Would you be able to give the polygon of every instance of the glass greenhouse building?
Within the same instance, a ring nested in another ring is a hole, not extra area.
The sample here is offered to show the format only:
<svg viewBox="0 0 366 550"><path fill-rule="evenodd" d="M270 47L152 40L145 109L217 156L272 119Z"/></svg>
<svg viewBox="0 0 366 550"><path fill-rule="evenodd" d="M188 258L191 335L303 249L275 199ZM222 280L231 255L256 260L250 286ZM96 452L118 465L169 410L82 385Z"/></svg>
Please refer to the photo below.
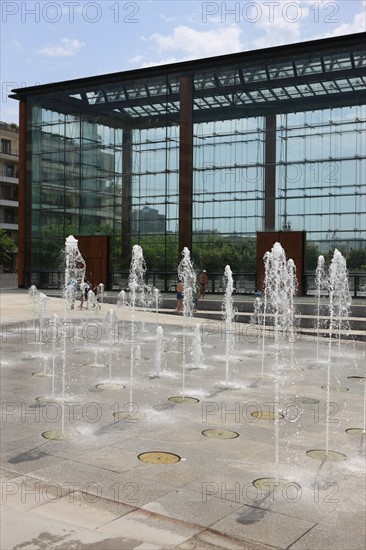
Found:
<svg viewBox="0 0 366 550"><path fill-rule="evenodd" d="M158 287L169 291L176 276L176 269L183 247L188 247L198 269L205 269L221 278L226 264L230 265L243 292L254 290L259 235L301 233L305 241L302 275L315 268L315 258L320 254L331 254L336 246L347 255L350 271L361 272L366 266L366 33L351 35L55 83L13 90L13 97L20 101L20 201L19 224L19 286L56 286L60 265L60 254L66 235L89 236L95 244L100 236L107 236L106 285L110 288L123 288L134 243L142 246L149 273Z"/></svg>

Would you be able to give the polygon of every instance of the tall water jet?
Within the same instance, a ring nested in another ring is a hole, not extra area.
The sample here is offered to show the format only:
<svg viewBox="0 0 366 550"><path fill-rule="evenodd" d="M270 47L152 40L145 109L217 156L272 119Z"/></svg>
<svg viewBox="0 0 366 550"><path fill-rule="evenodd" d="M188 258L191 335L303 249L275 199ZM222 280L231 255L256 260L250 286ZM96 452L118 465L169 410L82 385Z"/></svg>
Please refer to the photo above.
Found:
<svg viewBox="0 0 366 550"><path fill-rule="evenodd" d="M319 360L319 344L320 336L321 322L320 318L321 316L321 298L328 286L327 275L325 264L324 256L320 255L318 259L317 267L315 273L316 294L317 300L317 321L316 328L317 332L316 341L316 359Z"/></svg>
<svg viewBox="0 0 366 550"><path fill-rule="evenodd" d="M154 297L154 301L156 318L156 324L158 327L159 315L160 297L160 293L159 289L155 288L154 287L153 293Z"/></svg>
<svg viewBox="0 0 366 550"><path fill-rule="evenodd" d="M124 343L125 335L125 316L127 304L127 298L125 290L121 290L118 295L117 302L117 308L122 310L121 311L122 331L122 340Z"/></svg>
<svg viewBox="0 0 366 550"><path fill-rule="evenodd" d="M185 399L185 376L186 354L186 339L188 327L188 320L192 317L194 308L193 295L193 289L196 282L196 276L190 256L190 252L188 248L184 247L182 254L183 257L178 266L178 279L184 284L183 309L183 345L182 368L182 398Z"/></svg>
<svg viewBox="0 0 366 550"><path fill-rule="evenodd" d="M133 393L134 371L135 364L137 343L136 332L135 312L138 298L138 294L144 292L145 280L146 264L143 255L143 249L138 245L133 245L128 283L128 287L130 291L131 317L131 344L130 367L130 412L132 412L133 400Z"/></svg>
<svg viewBox="0 0 366 550"><path fill-rule="evenodd" d="M97 286L96 293L96 300L98 305L98 309L102 309L101 308L104 302L104 297L105 293L104 289L104 285L103 283L99 283Z"/></svg>
<svg viewBox="0 0 366 550"><path fill-rule="evenodd" d="M93 290L89 290L87 296L87 308L90 314L92 315L92 309L96 309L97 313L98 311L98 304L96 296Z"/></svg>
<svg viewBox="0 0 366 550"><path fill-rule="evenodd" d="M284 329L288 329L289 320L294 316L291 310L291 303L293 303L294 284L294 269L292 263L288 266L285 253L280 243L275 243L270 252L266 252L264 257L265 267L265 299L271 307L271 312L273 316L273 327L275 347L275 356L273 365L274 387L274 396L277 407L280 400L280 376L281 372L280 357L279 332L280 328ZM275 410L274 415L275 439L275 465L276 479L278 479L279 457L279 424L280 416L279 412ZM291 277L292 281L288 281Z"/></svg>
<svg viewBox="0 0 366 550"><path fill-rule="evenodd" d="M163 356L164 352L163 345L163 329L161 326L157 326L156 333L156 340L155 357L156 377L160 377L160 372L161 372Z"/></svg>
<svg viewBox="0 0 366 550"><path fill-rule="evenodd" d="M283 328L284 328L284 332L287 336L287 340L290 345L290 367L294 369L295 363L294 349L295 337L295 317L294 298L297 291L297 287L296 268L294 261L290 258L287 263L287 277L285 285L286 286L287 304L287 313L285 314L285 318Z"/></svg>
<svg viewBox="0 0 366 550"><path fill-rule="evenodd" d="M202 368L203 364L203 358L204 356L202 350L201 336L200 325L197 323L195 326L193 345L192 352L191 351L192 360L192 364L193 368L198 369Z"/></svg>
<svg viewBox="0 0 366 550"><path fill-rule="evenodd" d="M39 295L38 307L39 323L39 332L40 330L39 339L39 352L40 358L42 355L43 332L44 327L45 317L45 313L48 301L48 297L45 294L41 293Z"/></svg>
<svg viewBox="0 0 366 550"><path fill-rule="evenodd" d="M32 313L33 321L33 325L35 329L36 322L36 318L38 309L39 294L40 294L36 286L32 285L29 290L28 294L28 298L29 300Z"/></svg>
<svg viewBox="0 0 366 550"><path fill-rule="evenodd" d="M146 332L145 327L145 321L146 315L145 315L150 308L154 307L155 301L153 293L152 287L144 282L143 286L142 286L139 298L140 304L143 310L144 314L142 320L142 324L141 328L142 332Z"/></svg>
<svg viewBox="0 0 366 550"><path fill-rule="evenodd" d="M61 342L61 354L62 358L61 373L61 394L60 398L61 414L60 412L61 420L61 430L53 430L47 431L42 433L42 436L47 439L58 440L65 440L69 439L73 437L71 433L65 430L65 411L66 389L66 373L67 351L67 325L60 323L59 328L60 328Z"/></svg>
<svg viewBox="0 0 366 550"><path fill-rule="evenodd" d="M330 376L332 357L333 334L337 334L338 342L338 349L340 349L341 337L342 328L348 328L349 309L351 304L351 297L349 289L346 263L345 259L339 251L335 249L329 268L328 286L329 296L329 329L328 352L327 379L327 409L329 409L330 399ZM329 451L329 422L326 422L326 433L325 452L327 457Z"/></svg>
<svg viewBox="0 0 366 550"><path fill-rule="evenodd" d="M121 308L122 310L123 311L127 304L126 292L123 290L121 290L118 295L117 300L117 308Z"/></svg>
<svg viewBox="0 0 366 550"><path fill-rule="evenodd" d="M37 401L45 403L55 401L55 389L56 367L56 360L59 355L59 353L57 345L61 338L63 328L62 323L58 315L54 314L50 322L48 323L46 335L47 339L47 343L52 343L51 365L51 395L40 396L36 398Z"/></svg>
<svg viewBox="0 0 366 550"><path fill-rule="evenodd" d="M268 296L267 285L268 287L269 269L270 255L267 251L263 258L264 260L265 273L263 282L264 288L263 313L262 318L262 366L261 371L262 379L264 376L264 368L265 346L266 322L267 312Z"/></svg>
<svg viewBox="0 0 366 550"><path fill-rule="evenodd" d="M71 235L66 238L65 245L65 266L64 289L64 296L66 304L66 309L74 309L75 295L78 285L77 281L84 281L86 268L86 263L78 248L78 240Z"/></svg>
<svg viewBox="0 0 366 550"><path fill-rule="evenodd" d="M52 327L52 373L51 396L52 400L55 396L55 382L56 368L57 348L57 344L62 333L62 323L60 319L57 314L53 314L51 323Z"/></svg>
<svg viewBox="0 0 366 550"><path fill-rule="evenodd" d="M229 265L226 265L224 273L224 279L225 293L222 307L225 326L225 385L228 386L229 382L229 372L230 358L232 355L233 350L234 322L235 312L233 306L233 302L232 295L234 290L234 286L232 272Z"/></svg>
<svg viewBox="0 0 366 550"><path fill-rule="evenodd" d="M106 317L103 321L103 325L106 331L109 354L108 368L109 372L108 380L98 383L96 387L100 389L117 390L124 387L123 385L119 383L112 380L113 364L113 354L116 349L115 345L118 340L119 335L118 332L119 321L117 316L114 310L110 309L107 313ZM95 366L99 366L96 363Z"/></svg>
<svg viewBox="0 0 366 550"><path fill-rule="evenodd" d="M85 261L80 252L78 248L78 240L71 235L66 238L65 245L65 279L64 284L67 285L70 279L79 279L84 280L85 277L86 265Z"/></svg>
<svg viewBox="0 0 366 550"><path fill-rule="evenodd" d="M118 327L118 319L113 309L110 309L108 312L104 321L107 331L107 337L109 352L109 363L108 361L109 369L109 384L112 380L112 365L113 353L115 341L116 331L116 327Z"/></svg>
<svg viewBox="0 0 366 550"><path fill-rule="evenodd" d="M43 360L43 372L35 372L31 374L34 376L49 376L47 372L47 364L46 357L42 355L43 335L44 329L45 315L46 307L48 302L48 298L44 293L39 293L38 304L38 312L39 334L39 353L38 351L39 358Z"/></svg>
<svg viewBox="0 0 366 550"><path fill-rule="evenodd" d="M254 308L253 315L251 318L250 322L255 330L258 337L258 348L260 348L261 341L260 336L260 332L262 324L262 302L260 298L256 297L254 301Z"/></svg>
<svg viewBox="0 0 366 550"><path fill-rule="evenodd" d="M330 290L329 294L332 293L332 305L334 312L333 321L334 327L337 331L338 345L338 349L340 349L342 332L349 331L349 324L350 308L352 300L349 288L348 273L346 262L346 260L341 253L336 249L335 249L329 270L329 286Z"/></svg>

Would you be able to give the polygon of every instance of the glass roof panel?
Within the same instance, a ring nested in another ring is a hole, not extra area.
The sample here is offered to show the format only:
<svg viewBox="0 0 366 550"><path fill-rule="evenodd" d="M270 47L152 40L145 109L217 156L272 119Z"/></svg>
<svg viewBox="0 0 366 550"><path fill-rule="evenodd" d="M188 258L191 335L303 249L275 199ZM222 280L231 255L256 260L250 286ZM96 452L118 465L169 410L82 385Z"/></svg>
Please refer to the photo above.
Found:
<svg viewBox="0 0 366 550"><path fill-rule="evenodd" d="M307 84L298 84L297 87L302 96L310 96L314 95L312 90L311 89Z"/></svg>
<svg viewBox="0 0 366 550"><path fill-rule="evenodd" d="M309 59L295 59L295 63L298 75L300 76L308 74L318 73L322 72L321 57L314 57Z"/></svg>
<svg viewBox="0 0 366 550"><path fill-rule="evenodd" d="M339 92L339 89L335 83L336 82L323 82L323 86L325 87L327 91L331 93L338 92Z"/></svg>
<svg viewBox="0 0 366 550"><path fill-rule="evenodd" d="M348 80L344 79L335 80L335 81L338 87L339 88L343 91L352 91L352 88Z"/></svg>
<svg viewBox="0 0 366 550"><path fill-rule="evenodd" d="M288 98L288 96L284 90L283 88L273 88L273 91L277 98L280 99L284 99Z"/></svg>
<svg viewBox="0 0 366 550"><path fill-rule="evenodd" d="M232 100L231 102L228 98L228 96L220 95L216 95L218 96L215 96L216 101L220 103L221 106L228 106L232 104Z"/></svg>
<svg viewBox="0 0 366 550"><path fill-rule="evenodd" d="M219 104L218 104L214 101L210 103L200 98L196 98L194 101L195 108L198 109L206 109L219 106Z"/></svg>
<svg viewBox="0 0 366 550"><path fill-rule="evenodd" d="M148 91L151 96L167 94L168 90L167 91L167 86L165 81L161 81L161 82L152 83L148 82L147 87Z"/></svg>
<svg viewBox="0 0 366 550"><path fill-rule="evenodd" d="M349 77L348 80L351 84L354 89L356 89L365 88L365 84L362 78Z"/></svg>
<svg viewBox="0 0 366 550"><path fill-rule="evenodd" d="M244 67L242 70L245 80L246 83L257 81L264 81L268 80L267 75L266 67L262 66L257 66L255 67Z"/></svg>
<svg viewBox="0 0 366 550"><path fill-rule="evenodd" d="M353 52L353 57L355 62L355 66L357 67L361 67L366 65L366 50L362 50L364 51L359 51Z"/></svg>
<svg viewBox="0 0 366 550"><path fill-rule="evenodd" d="M105 103L105 99L102 91L100 90L98 91L90 91L86 92L86 96L89 104L101 103Z"/></svg>
<svg viewBox="0 0 366 550"><path fill-rule="evenodd" d="M133 117L139 117L141 112L141 109L139 113L136 108L127 107L123 109L122 112L124 112L129 115Z"/></svg>
<svg viewBox="0 0 366 550"><path fill-rule="evenodd" d="M113 102L121 100L125 100L126 98L124 91L121 84L115 84L114 86L110 85L106 86L104 92L108 102Z"/></svg>
<svg viewBox="0 0 366 550"><path fill-rule="evenodd" d="M170 102L166 104L166 110L172 113L174 112L178 112L179 110L179 103L175 102Z"/></svg>
<svg viewBox="0 0 366 550"><path fill-rule="evenodd" d="M147 90L145 84L146 83L129 83L124 86L129 99L134 99L138 98L147 97Z"/></svg>
<svg viewBox="0 0 366 550"><path fill-rule="evenodd" d="M194 88L197 90L203 90L213 88L217 86L214 77L213 71L207 71L203 72L196 72L194 76Z"/></svg>
<svg viewBox="0 0 366 550"><path fill-rule="evenodd" d="M175 93L179 92L180 86L180 84L179 79L177 75L169 75L168 78L169 86L171 90L172 93Z"/></svg>
<svg viewBox="0 0 366 550"><path fill-rule="evenodd" d="M348 69L352 68L351 57L350 59L350 54L346 53L336 54L323 57L325 67L326 71L332 71L339 70Z"/></svg>
<svg viewBox="0 0 366 550"><path fill-rule="evenodd" d="M185 68L170 74L162 74L154 70L149 77L140 76L130 79L128 74L116 75L115 82L108 76L104 82L100 80L86 80L81 85L72 84L70 88L51 89L46 97L49 107L65 102L64 112L69 113L73 109L78 110L77 101L83 104L83 112L100 112L104 116L117 107L124 115L143 120L149 118L148 124L154 124L154 117L158 122L166 112L172 119L179 111L180 78L186 75L194 74L195 104L196 115L199 110L203 110L202 119L209 120L210 116L207 112L210 108L220 110L225 118L235 117L235 106L239 107L239 116L254 112L257 106L260 113L275 112L278 103L278 112L291 112L293 100L300 108L308 109L311 103L316 107L316 98L312 103L311 98L328 96L332 103L336 104L338 93L341 103L349 100L341 98L342 93L354 92L355 97L354 101L363 101L359 92L366 88L366 76L362 76L366 65L366 48L359 42L353 49L335 48L307 54L305 50L297 54L292 54L290 47L288 57L282 55L259 60L243 57L241 62L235 57L232 61L207 64L185 73ZM248 110L240 110L244 105Z"/></svg>
<svg viewBox="0 0 366 550"><path fill-rule="evenodd" d="M284 87L285 91L292 97L290 98L298 98L302 97L301 94L297 88L293 86L288 86Z"/></svg>
<svg viewBox="0 0 366 550"><path fill-rule="evenodd" d="M293 77L294 75L294 71L292 63L276 63L278 64L274 64L268 65L268 69L269 73L271 79L275 79Z"/></svg>
<svg viewBox="0 0 366 550"><path fill-rule="evenodd" d="M261 94L267 99L272 100L276 99L273 93L272 94L272 90L266 89L261 89Z"/></svg>
<svg viewBox="0 0 366 550"><path fill-rule="evenodd" d="M229 69L222 70L217 72L217 76L222 86L230 86L241 83L240 82L240 78L237 68L229 70Z"/></svg>
<svg viewBox="0 0 366 550"><path fill-rule="evenodd" d="M328 93L326 91L320 83L312 83L308 85L311 89L315 95L323 95Z"/></svg>
<svg viewBox="0 0 366 550"><path fill-rule="evenodd" d="M261 103L266 101L266 100L259 91L254 91L250 93L251 97L254 99L256 103Z"/></svg>

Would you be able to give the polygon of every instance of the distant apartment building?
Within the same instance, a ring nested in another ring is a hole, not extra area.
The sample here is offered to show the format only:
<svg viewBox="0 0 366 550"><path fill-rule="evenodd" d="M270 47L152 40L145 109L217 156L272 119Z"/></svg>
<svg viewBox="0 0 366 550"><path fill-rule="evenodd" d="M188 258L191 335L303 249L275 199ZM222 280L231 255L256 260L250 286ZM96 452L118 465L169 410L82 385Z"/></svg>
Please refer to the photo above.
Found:
<svg viewBox="0 0 366 550"><path fill-rule="evenodd" d="M164 234L166 227L166 218L162 213L161 215L157 209L155 209L146 206L139 210L132 210L132 234L135 235L141 232L144 234Z"/></svg>
<svg viewBox="0 0 366 550"><path fill-rule="evenodd" d="M18 181L19 171L18 167L19 161L19 130L17 125L0 122L0 198L0 228L4 229L17 245L18 243ZM17 251L15 251L8 265L2 267L8 271L17 271Z"/></svg>

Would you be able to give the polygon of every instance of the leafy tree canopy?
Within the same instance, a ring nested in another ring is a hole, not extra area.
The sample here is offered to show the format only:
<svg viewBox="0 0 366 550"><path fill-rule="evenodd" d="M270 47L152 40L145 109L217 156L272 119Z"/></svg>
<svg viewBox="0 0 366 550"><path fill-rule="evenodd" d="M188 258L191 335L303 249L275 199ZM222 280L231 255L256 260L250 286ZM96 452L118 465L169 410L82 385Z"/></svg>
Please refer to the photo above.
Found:
<svg viewBox="0 0 366 550"><path fill-rule="evenodd" d="M8 234L5 229L0 229L0 264L4 265L8 264L12 256L12 252L16 250L16 245L12 238Z"/></svg>

